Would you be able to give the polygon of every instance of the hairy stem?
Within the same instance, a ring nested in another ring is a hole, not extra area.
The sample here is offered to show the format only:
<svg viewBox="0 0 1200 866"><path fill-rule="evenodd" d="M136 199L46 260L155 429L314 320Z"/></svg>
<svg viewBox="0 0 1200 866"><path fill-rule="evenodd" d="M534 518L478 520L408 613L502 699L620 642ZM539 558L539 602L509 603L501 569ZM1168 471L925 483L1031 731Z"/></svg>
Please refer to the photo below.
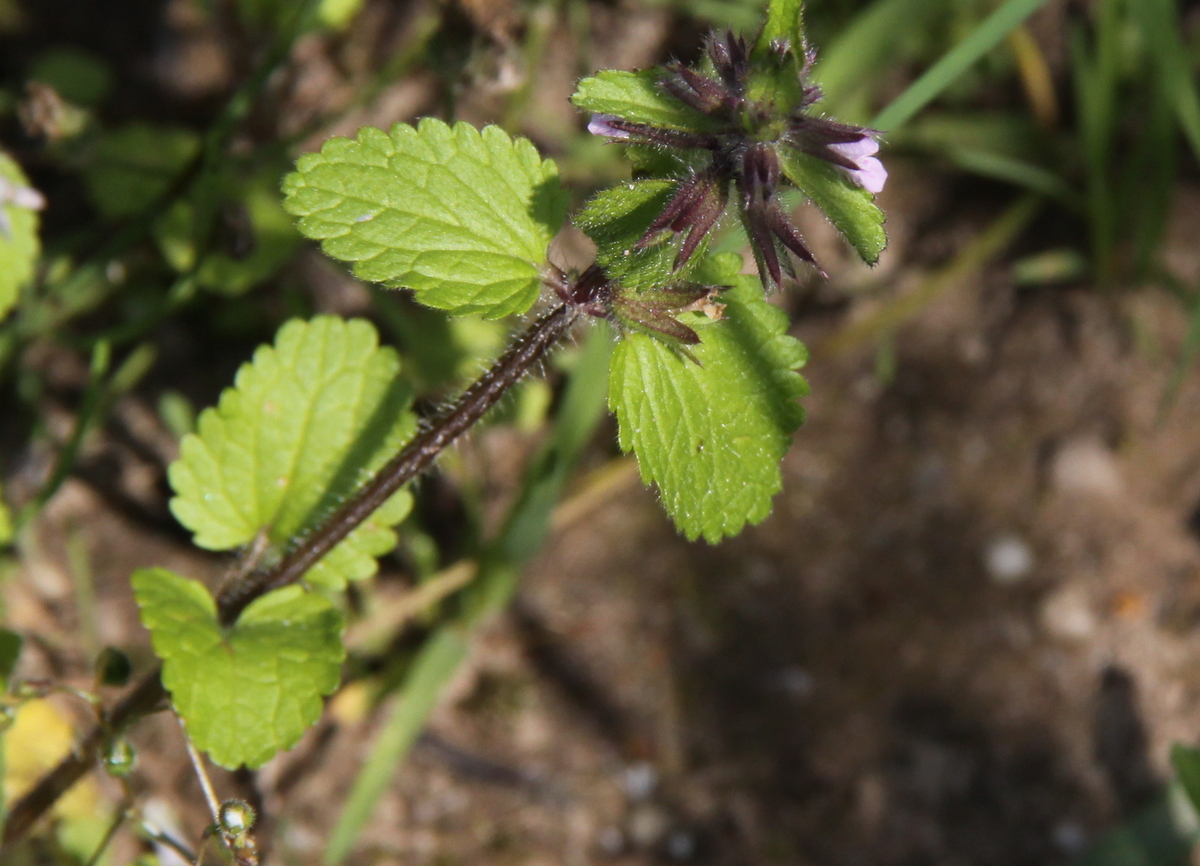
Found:
<svg viewBox="0 0 1200 866"><path fill-rule="evenodd" d="M449 407L424 426L412 440L331 516L294 548L273 568L227 586L218 597L218 605L223 623L230 624L252 600L271 590L295 583L310 569L406 484L427 468L441 451L484 416L512 386L524 376L568 330L580 313L574 305L563 304L548 312L531 325L486 373L474 383Z"/></svg>
<svg viewBox="0 0 1200 866"><path fill-rule="evenodd" d="M406 484L431 465L440 452L483 417L564 336L582 312L577 304L563 303L537 319L506 352L447 409L428 422L408 444L338 510L287 554L274 568L232 583L218 596L218 616L223 623L231 625L250 602L269 591L298 582L306 572ZM159 666L142 678L53 770L43 776L33 788L13 804L5 822L0 852L26 834L36 821L94 765L108 739L140 717L154 711L166 693L161 683Z"/></svg>

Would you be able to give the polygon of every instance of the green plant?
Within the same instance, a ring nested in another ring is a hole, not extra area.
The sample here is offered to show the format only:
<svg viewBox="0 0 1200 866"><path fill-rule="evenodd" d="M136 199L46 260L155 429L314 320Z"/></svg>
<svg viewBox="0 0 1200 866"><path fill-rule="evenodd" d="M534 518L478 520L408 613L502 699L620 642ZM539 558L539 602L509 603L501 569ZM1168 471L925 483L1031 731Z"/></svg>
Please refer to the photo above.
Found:
<svg viewBox="0 0 1200 866"><path fill-rule="evenodd" d="M371 324L328 317L291 321L244 366L217 406L202 413L171 471L173 513L204 549L240 553L215 599L199 582L156 568L134 574L134 589L163 667L140 680L72 757L12 809L4 838L18 838L99 752L113 755L118 731L170 694L194 745L220 764L257 766L298 739L336 686L344 657L342 595L348 583L370 576L412 507L407 487L455 438L485 417L574 328L595 327L578 358L552 431L500 533L475 550L476 574L459 592L401 675L401 695L330 841L327 858L336 862L348 851L392 769L414 740L479 621L508 601L522 563L537 549L552 506L606 402L618 418L620 447L633 452L682 534L714 543L765 517L781 484L779 463L802 419L804 350L765 293L785 285L813 256L787 214L785 195L793 189L821 208L863 259L872 263L884 248L883 217L872 197L883 183L874 131L822 117L798 0L774 0L761 32L712 36L702 62L636 73L607 71L581 82L574 103L592 115L592 131L624 147L635 176L595 195L573 218L598 246L594 266L568 273L548 262L548 246L568 215L568 199L554 166L527 141L500 130L432 120L336 139L301 160L284 182L283 209L299 218L299 230L366 281L411 289L416 302L472 322L526 314L542 298L549 304L482 376L446 408L419 423L411 408L418 363L380 344ZM136 344L148 325L205 289L244 292L296 242L285 230L253 268L234 268L242 258L214 243L222 212L240 204L265 230L281 202L230 201L276 169L277 153L241 164L224 157L231 128L246 114L250 89L234 99L221 121L204 137L171 129L96 131L95 152L135 157L133 171L102 160L87 173L89 187L111 217L130 220L103 248L117 249L133 231L154 240L173 287L143 319L87 341L93 360L92 388L59 466L65 467L91 421L141 370L136 351L112 371L112 346ZM57 291L34 297L18 318L25 331L69 321L115 289L95 282L98 262L46 279ZM884 118L907 119L1039 5L1012 2ZM743 276L740 257L709 251L722 222L739 225L751 242L759 276ZM11 246L30 267L36 254L32 197L17 203ZM249 857L244 825L219 830L238 857ZM280 37L275 55L309 24L310 2ZM453 359L465 354L446 324L445 341L424 349ZM13 166L11 190L28 188Z"/></svg>

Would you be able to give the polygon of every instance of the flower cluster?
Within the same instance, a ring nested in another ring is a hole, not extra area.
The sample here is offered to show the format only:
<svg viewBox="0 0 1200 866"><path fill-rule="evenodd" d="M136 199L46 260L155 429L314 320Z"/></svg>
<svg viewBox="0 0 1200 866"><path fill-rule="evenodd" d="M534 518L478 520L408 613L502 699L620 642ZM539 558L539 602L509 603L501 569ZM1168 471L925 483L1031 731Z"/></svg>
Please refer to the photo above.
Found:
<svg viewBox="0 0 1200 866"><path fill-rule="evenodd" d="M584 314L607 319L617 324L621 329L647 333L665 341L680 353L695 360L687 348L700 343L700 335L675 317L681 312L700 311L717 320L725 306L714 300L724 286L713 286L681 281L667 286L634 293L627 292L611 280L602 268L594 264L580 274L569 274L552 265L548 266L543 274L544 283L551 287L562 300Z"/></svg>
<svg viewBox="0 0 1200 866"><path fill-rule="evenodd" d="M771 43L767 58L755 58L745 38L727 33L710 36L705 49L712 72L674 62L664 65L657 85L665 96L704 118L703 131L639 122L609 114L593 114L588 130L613 141L708 154L702 165L678 182L675 192L660 215L651 224L637 245L642 249L675 234L683 236L674 266L683 267L727 208L731 195L736 195L736 204L759 265L760 277L767 288L781 286L785 274L796 277L789 254L820 268L780 202L781 161L793 152L815 157L839 168L852 183L874 195L883 189L887 173L878 157L878 132L820 117L812 110L822 97L820 89L808 81L815 54L804 47L801 62L794 62L791 46L781 39ZM765 64L778 81L798 69L798 81L786 82L792 86L764 86L754 77Z"/></svg>

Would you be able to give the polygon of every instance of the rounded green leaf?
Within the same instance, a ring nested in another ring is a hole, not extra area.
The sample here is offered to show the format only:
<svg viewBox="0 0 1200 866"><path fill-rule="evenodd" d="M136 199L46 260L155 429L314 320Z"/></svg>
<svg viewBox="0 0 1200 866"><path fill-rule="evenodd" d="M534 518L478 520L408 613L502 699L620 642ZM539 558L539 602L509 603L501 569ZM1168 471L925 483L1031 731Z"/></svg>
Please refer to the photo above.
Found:
<svg viewBox="0 0 1200 866"><path fill-rule="evenodd" d="M379 347L376 330L368 322L323 316L308 322L293 319L281 328L273 346L260 347L252 360L238 371L234 386L223 393L217 407L205 410L198 420L198 432L181 440L181 458L171 465L168 476L176 495L170 504L174 515L195 534L196 545L220 551L246 545L263 532L276 550L314 527L400 448L414 433L417 421L408 409L412 391L399 376L400 362L393 349ZM307 573L306 581L334 586L375 573L376 557L394 548L397 539L392 527L406 516L411 504L411 495L402 490Z"/></svg>
<svg viewBox="0 0 1200 866"><path fill-rule="evenodd" d="M354 275L365 280L414 289L419 302L460 315L483 314L491 319L528 310L540 295L540 273L549 243L565 219L567 202L553 161L543 160L531 143L490 125L481 131L461 121L453 126L427 117L416 127L397 123L388 134L373 128L362 128L355 139L333 138L319 152L302 157L284 183L286 210L300 218L299 227L304 235L322 241L322 249L333 258L353 264Z"/></svg>
<svg viewBox="0 0 1200 866"><path fill-rule="evenodd" d="M610 406L618 417L620 448L636 452L643 481L657 485L666 510L689 540L701 537L713 543L765 518L781 485L780 462L804 416L797 399L807 393L807 384L797 371L807 359L803 344L786 334L787 315L767 302L756 279L718 275L707 282L736 284L719 298L726 305L722 319L714 321L699 313L684 314L679 320L696 331L702 342L690 348L696 360L682 356L660 340L638 332L627 335L615 348L610 369Z"/></svg>
<svg viewBox="0 0 1200 866"><path fill-rule="evenodd" d="M150 630L154 650L163 662L162 681L194 744L223 767L260 766L277 753L294 745L322 711L322 698L337 688L343 654L341 614L326 598L293 585L270 593L251 603L232 627L224 630L217 622L215 601L202 584L163 569L141 569L131 577L143 624Z"/></svg>

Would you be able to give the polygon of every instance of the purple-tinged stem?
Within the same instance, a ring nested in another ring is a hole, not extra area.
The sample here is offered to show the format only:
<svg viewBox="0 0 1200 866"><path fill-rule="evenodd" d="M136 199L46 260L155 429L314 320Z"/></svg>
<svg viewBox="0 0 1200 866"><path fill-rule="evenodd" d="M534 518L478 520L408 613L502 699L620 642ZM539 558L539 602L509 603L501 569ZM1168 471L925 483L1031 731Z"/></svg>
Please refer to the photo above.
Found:
<svg viewBox="0 0 1200 866"><path fill-rule="evenodd" d="M229 585L217 599L222 623L231 624L251 601L268 592L297 582L329 552L406 484L427 468L444 448L483 417L513 385L525 375L569 329L581 313L577 307L565 303L545 314L526 330L480 379L475 382L446 410L424 426L413 439L368 482L273 568Z"/></svg>

